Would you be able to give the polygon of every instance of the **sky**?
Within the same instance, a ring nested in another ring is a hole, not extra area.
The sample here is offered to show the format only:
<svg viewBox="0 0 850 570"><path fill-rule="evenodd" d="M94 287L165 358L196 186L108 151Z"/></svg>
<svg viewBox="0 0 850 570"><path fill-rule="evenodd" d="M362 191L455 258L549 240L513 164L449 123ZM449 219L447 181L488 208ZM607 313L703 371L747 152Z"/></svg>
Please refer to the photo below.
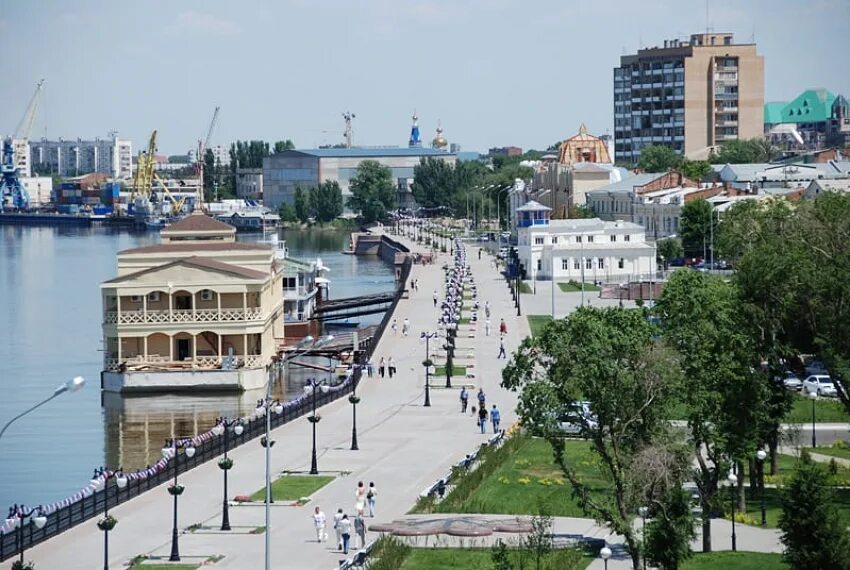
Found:
<svg viewBox="0 0 850 570"><path fill-rule="evenodd" d="M485 151L494 145L541 149L576 133L583 122L594 135L613 131L612 72L621 55L705 30L734 32L737 42L755 41L765 60L765 101L790 100L806 88L821 87L850 96L850 41L845 30L850 19L850 0L709 0L706 19L706 0L278 0L274 2L199 0L92 1L5 0L0 7L0 133L13 132L24 113L39 78L46 79L31 138L95 138L113 131L133 141L134 152L146 145L151 131L157 128L160 153L183 154L205 136L215 106L222 107L211 143L227 145L235 139L294 140L299 149L342 142L344 110L354 112L354 145L407 145L412 112L418 111L423 140L430 141L440 120L447 139L467 150Z"/></svg>

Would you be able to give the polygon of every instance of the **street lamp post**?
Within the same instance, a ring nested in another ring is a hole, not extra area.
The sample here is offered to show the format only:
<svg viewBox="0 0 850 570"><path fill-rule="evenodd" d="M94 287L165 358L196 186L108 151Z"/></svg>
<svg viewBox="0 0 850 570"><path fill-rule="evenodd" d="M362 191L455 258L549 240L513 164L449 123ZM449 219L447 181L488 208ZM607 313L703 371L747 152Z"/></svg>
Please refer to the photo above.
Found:
<svg viewBox="0 0 850 570"><path fill-rule="evenodd" d="M187 459L193 457L196 451L194 446L190 442L182 443L178 442L177 438L174 439L162 449L162 453L165 458L174 458L174 477L172 486L168 489L173 498L173 518L171 552L168 561L180 561L179 546L178 523L178 497L184 490L182 486L178 485L179 459L179 450L182 446Z"/></svg>
<svg viewBox="0 0 850 570"><path fill-rule="evenodd" d="M327 394L329 387L319 380L314 378L308 380L304 388L306 393L312 393L312 414L308 419L312 425L312 447L310 475L318 475L317 458L317 450L316 435L317 425L321 418L316 413L317 390Z"/></svg>
<svg viewBox="0 0 850 570"><path fill-rule="evenodd" d="M811 400L812 404L812 448L816 448L816 402L818 398L817 392L808 392L808 396Z"/></svg>
<svg viewBox="0 0 850 570"><path fill-rule="evenodd" d="M22 568L24 565L24 537L23 528L25 524L32 523L38 530L45 526L47 520L40 507L28 509L23 505L15 506L11 508L10 518L14 517L15 521L16 535L16 539L19 545L20 555L19 561Z"/></svg>
<svg viewBox="0 0 850 570"><path fill-rule="evenodd" d="M446 363L446 388L452 388L451 382L453 371L453 362L455 347L455 337L457 328L457 324L453 322L446 323L446 346L445 346L447 358Z"/></svg>
<svg viewBox="0 0 850 570"><path fill-rule="evenodd" d="M233 467L233 461L228 457L229 441L229 434L232 428L233 433L237 436L241 435L244 431L244 427L239 419L233 419L221 418L219 422L212 430L215 435L220 436L224 435L224 440L223 444L224 448L223 457L217 464L223 472L223 495L221 531L230 531L228 491L228 471Z"/></svg>
<svg viewBox="0 0 850 570"><path fill-rule="evenodd" d="M643 559L643 569L646 570L647 566L646 553L646 538L645 534L646 530L646 520L649 510L647 506L641 506L638 510L642 520L641 534L642 544L642 551L641 555Z"/></svg>
<svg viewBox="0 0 850 570"><path fill-rule="evenodd" d="M768 454L763 449L759 449L756 454L757 464L758 462L759 484L761 504L761 524L764 528L766 525L766 512L765 497L764 474L764 462Z"/></svg>
<svg viewBox="0 0 850 570"><path fill-rule="evenodd" d="M117 489L122 489L127 486L128 480L121 470L114 472L107 469L96 473L92 481L95 491L104 490L104 517L97 524L99 529L104 532L104 562L103 566L104 570L108 570L109 566L108 562L109 552L108 542L109 533L114 527L117 521L109 516L109 480L114 478ZM99 477L104 474L103 478Z"/></svg>
<svg viewBox="0 0 850 570"><path fill-rule="evenodd" d="M738 481L738 477L735 473L730 471L728 475L727 479L730 484L731 513L732 525L732 532L731 536L732 544L732 550L733 552L737 550L736 534L735 511L735 487Z"/></svg>
<svg viewBox="0 0 850 570"><path fill-rule="evenodd" d="M352 391L348 401L352 404L352 427L351 450L359 450L357 435L356 412L357 405L360 401L360 397L356 395L356 382L352 378Z"/></svg>
<svg viewBox="0 0 850 570"><path fill-rule="evenodd" d="M83 377L78 376L70 380L69 380L58 387L51 396L42 401L21 413L10 420L0 429L0 439L2 436L12 423L21 418L50 401L60 395L66 392L74 392L78 391L84 387L85 381Z"/></svg>
<svg viewBox="0 0 850 570"><path fill-rule="evenodd" d="M608 560L612 555L612 550L606 545L601 549L599 553L604 562L604 569L607 570L608 568Z"/></svg>
<svg viewBox="0 0 850 570"><path fill-rule="evenodd" d="M425 340L426 352L426 357L423 361L423 365L425 369L425 396L424 407L431 407L430 396L430 367L432 364L430 357L429 342L431 338L435 338L438 334L435 332L431 332L425 331L421 333L420 338Z"/></svg>

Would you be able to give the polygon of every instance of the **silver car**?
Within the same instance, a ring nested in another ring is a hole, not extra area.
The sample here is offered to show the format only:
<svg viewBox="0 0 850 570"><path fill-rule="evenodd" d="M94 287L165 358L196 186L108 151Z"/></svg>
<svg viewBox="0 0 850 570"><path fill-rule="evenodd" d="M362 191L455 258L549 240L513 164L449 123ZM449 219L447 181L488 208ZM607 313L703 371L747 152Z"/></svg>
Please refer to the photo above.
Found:
<svg viewBox="0 0 850 570"><path fill-rule="evenodd" d="M814 393L820 396L837 397L837 390L830 376L817 374L807 377L802 386L803 392L809 394Z"/></svg>
<svg viewBox="0 0 850 570"><path fill-rule="evenodd" d="M796 391L800 391L802 387L802 381L794 373L790 371L786 371L783 376L777 377L777 381L781 381L783 385L786 389Z"/></svg>

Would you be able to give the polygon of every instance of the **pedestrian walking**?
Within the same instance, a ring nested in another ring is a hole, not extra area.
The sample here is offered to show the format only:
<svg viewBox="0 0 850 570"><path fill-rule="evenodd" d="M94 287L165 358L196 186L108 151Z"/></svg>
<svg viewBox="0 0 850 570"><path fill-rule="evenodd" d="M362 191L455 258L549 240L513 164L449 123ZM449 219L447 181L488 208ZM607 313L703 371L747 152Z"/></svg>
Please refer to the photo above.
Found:
<svg viewBox="0 0 850 570"><path fill-rule="evenodd" d="M501 358L505 358L506 360L506 354L504 336L501 336L500 339L499 353L498 354L497 359Z"/></svg>
<svg viewBox="0 0 850 570"><path fill-rule="evenodd" d="M354 527L355 533L359 540L359 544L358 549L364 549L366 540L365 538L366 528L365 521L362 516L357 516L354 521Z"/></svg>
<svg viewBox="0 0 850 570"><path fill-rule="evenodd" d="M386 366L386 362L384 357L381 357L378 369L380 378L384 378L385 376Z"/></svg>
<svg viewBox="0 0 850 570"><path fill-rule="evenodd" d="M490 337L491 333L491 321L488 315L488 317L485 321L485 335Z"/></svg>
<svg viewBox="0 0 850 570"><path fill-rule="evenodd" d="M490 413L490 418L492 423L493 429L494 434L498 433L500 424L500 412L495 404L493 404L492 409Z"/></svg>
<svg viewBox="0 0 850 570"><path fill-rule="evenodd" d="M489 301L486 301L485 304L485 315L489 320L490 314L490 308Z"/></svg>
<svg viewBox="0 0 850 570"><path fill-rule="evenodd" d="M477 397L479 404L479 408L484 408L486 412L486 396L483 390L483 388L479 388L478 395L477 393Z"/></svg>
<svg viewBox="0 0 850 570"><path fill-rule="evenodd" d="M478 251L478 259L480 260L482 256L482 248L479 248Z"/></svg>
<svg viewBox="0 0 850 570"><path fill-rule="evenodd" d="M314 525L318 542L320 543L327 540L327 535L325 531L326 521L325 514L321 510L319 506L316 506L313 515Z"/></svg>
<svg viewBox="0 0 850 570"><path fill-rule="evenodd" d="M374 517L377 494L377 490L374 482L370 482L368 490L366 495L369 512L369 517Z"/></svg>
<svg viewBox="0 0 850 570"><path fill-rule="evenodd" d="M363 482L359 480L355 494L356 503L355 504L355 510L357 515L362 516L365 509L366 501L367 490Z"/></svg>
<svg viewBox="0 0 850 570"><path fill-rule="evenodd" d="M395 364L395 362L392 356L390 356L388 361L388 365L389 377L392 378L397 371Z"/></svg>
<svg viewBox="0 0 850 570"><path fill-rule="evenodd" d="M468 404L468 399L469 395L465 386L461 389L460 395L461 413L466 413Z"/></svg>
<svg viewBox="0 0 850 570"><path fill-rule="evenodd" d="M437 307L439 298L437 290L435 289L432 296L433 300L434 307Z"/></svg>
<svg viewBox="0 0 850 570"><path fill-rule="evenodd" d="M478 423L482 434L486 433L487 418L488 414L486 408L482 406L479 410L478 417Z"/></svg>
<svg viewBox="0 0 850 570"><path fill-rule="evenodd" d="M503 317L500 322L500 334L503 334L501 335L507 334L507 326L505 321Z"/></svg>
<svg viewBox="0 0 850 570"><path fill-rule="evenodd" d="M339 523L344 515L342 508L338 508L338 512L334 514L333 523L333 527L335 531L337 549L342 551L342 540L341 529Z"/></svg>
<svg viewBox="0 0 850 570"><path fill-rule="evenodd" d="M408 336L410 328L410 322L409 318L405 317L402 327L403 336Z"/></svg>
<svg viewBox="0 0 850 570"><path fill-rule="evenodd" d="M372 378L374 373L374 364L370 357L366 364L367 374L368 378Z"/></svg>
<svg viewBox="0 0 850 570"><path fill-rule="evenodd" d="M342 538L342 552L347 555L349 550L349 546L351 535L351 522L346 514L345 513L339 523L340 531Z"/></svg>
<svg viewBox="0 0 850 570"><path fill-rule="evenodd" d="M397 323L397 319L394 318L391 324L391 327L394 335L397 335L398 327Z"/></svg>

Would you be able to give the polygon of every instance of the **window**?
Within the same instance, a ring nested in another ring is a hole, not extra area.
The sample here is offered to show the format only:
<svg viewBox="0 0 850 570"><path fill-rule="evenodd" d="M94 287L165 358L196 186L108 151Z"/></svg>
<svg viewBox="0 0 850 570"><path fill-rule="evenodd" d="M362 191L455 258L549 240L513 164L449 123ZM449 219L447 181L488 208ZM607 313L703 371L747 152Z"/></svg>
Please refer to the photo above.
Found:
<svg viewBox="0 0 850 570"><path fill-rule="evenodd" d="M610 237L610 241L612 242L616 242L616 235L612 234Z"/></svg>
<svg viewBox="0 0 850 570"><path fill-rule="evenodd" d="M629 236L628 234L624 236L624 241L629 242L630 242L630 234Z"/></svg>
<svg viewBox="0 0 850 570"><path fill-rule="evenodd" d="M587 258L585 261L585 268L588 269L592 269L592 258Z"/></svg>
<svg viewBox="0 0 850 570"><path fill-rule="evenodd" d="M580 262L578 259L575 259L573 264L573 268L576 270L580 270L581 269Z"/></svg>
<svg viewBox="0 0 850 570"><path fill-rule="evenodd" d="M597 263L597 268L600 269L604 269L604 258L598 258Z"/></svg>
<svg viewBox="0 0 850 570"><path fill-rule="evenodd" d="M154 302L158 302L160 298L160 295L158 291L155 291L148 294L148 301Z"/></svg>
<svg viewBox="0 0 850 570"><path fill-rule="evenodd" d="M551 240L553 245L558 243L558 237L556 236L552 236Z"/></svg>
<svg viewBox="0 0 850 570"><path fill-rule="evenodd" d="M202 301L212 301L213 299L213 293L210 289L205 289L201 291L201 295L200 297Z"/></svg>
<svg viewBox="0 0 850 570"><path fill-rule="evenodd" d="M535 237L534 240L535 245L543 245L544 243L544 238L542 237Z"/></svg>
<svg viewBox="0 0 850 570"><path fill-rule="evenodd" d="M590 235L587 240L589 244L590 243L593 243L594 239L594 236Z"/></svg>
<svg viewBox="0 0 850 570"><path fill-rule="evenodd" d="M580 235L576 236L576 243L582 243L582 237L583 236Z"/></svg>
<svg viewBox="0 0 850 570"><path fill-rule="evenodd" d="M539 259L537 261L537 271L541 271L542 269L542 261L543 260Z"/></svg>
<svg viewBox="0 0 850 570"><path fill-rule="evenodd" d="M130 298L131 302L136 303L141 303L142 301L142 296L140 295L131 295Z"/></svg>
<svg viewBox="0 0 850 570"><path fill-rule="evenodd" d="M618 268L620 269L624 269L624 258L620 258L618 262Z"/></svg>
<svg viewBox="0 0 850 570"><path fill-rule="evenodd" d="M569 270L569 259L565 258L562 258L562 270L567 271Z"/></svg>

